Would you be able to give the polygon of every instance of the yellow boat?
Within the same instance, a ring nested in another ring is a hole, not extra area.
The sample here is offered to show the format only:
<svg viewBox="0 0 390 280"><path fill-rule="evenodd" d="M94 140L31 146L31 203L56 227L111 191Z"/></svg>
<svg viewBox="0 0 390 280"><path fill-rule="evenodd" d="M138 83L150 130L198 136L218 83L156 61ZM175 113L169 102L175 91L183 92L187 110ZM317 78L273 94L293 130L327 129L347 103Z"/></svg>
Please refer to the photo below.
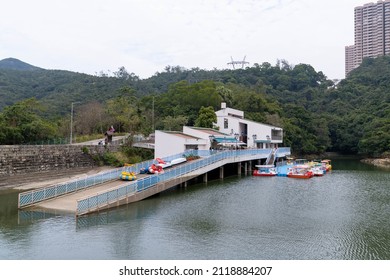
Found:
<svg viewBox="0 0 390 280"><path fill-rule="evenodd" d="M121 180L132 181L137 179L135 173L133 172L129 172L123 171L120 176L120 178Z"/></svg>
<svg viewBox="0 0 390 280"><path fill-rule="evenodd" d="M321 162L326 169L326 171L328 171L332 170L331 160L327 159L323 160Z"/></svg>

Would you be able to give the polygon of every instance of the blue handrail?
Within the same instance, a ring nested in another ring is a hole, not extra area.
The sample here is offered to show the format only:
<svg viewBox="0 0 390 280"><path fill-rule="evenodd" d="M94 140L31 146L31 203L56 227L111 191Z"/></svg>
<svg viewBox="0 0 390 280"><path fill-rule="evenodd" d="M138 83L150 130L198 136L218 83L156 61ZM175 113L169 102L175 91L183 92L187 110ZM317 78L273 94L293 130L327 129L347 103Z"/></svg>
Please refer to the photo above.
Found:
<svg viewBox="0 0 390 280"><path fill-rule="evenodd" d="M197 155L204 158L195 162L191 162L169 170L158 176L152 176L122 185L114 190L110 190L110 194L101 194L99 197L95 198L96 202L92 203L94 198L90 198L86 206L81 201L77 211L83 212L85 208L95 207L121 197L137 192L142 191L156 184L162 180L169 180L200 168L226 158L247 155L269 155L271 149L249 149L245 150L214 151L206 150L188 150L186 152L163 158L163 160L168 161L181 157L189 155ZM25 192L19 194L18 205L19 208L25 207L49 199L91 187L99 184L118 179L120 173L124 170L137 173L143 168L147 169L152 163L156 163L155 159L146 161L114 170L80 178L69 182ZM288 155L291 148L278 148L277 157L281 157L283 153ZM103 199L104 195L107 198Z"/></svg>
<svg viewBox="0 0 390 280"><path fill-rule="evenodd" d="M232 150L214 153L213 151L202 151L194 150L190 152L193 154L202 154L206 157L196 161L187 163L174 168L172 168L161 174L149 176L116 188L79 200L77 204L77 215L81 215L93 211L95 211L110 204L118 201L137 192L143 191L155 185L160 182L167 181L184 175L206 166L210 165L219 161L227 159L240 161L239 157L246 156L252 156L256 158L266 158L272 150L270 149L248 149L246 150ZM109 192L110 196L105 193Z"/></svg>

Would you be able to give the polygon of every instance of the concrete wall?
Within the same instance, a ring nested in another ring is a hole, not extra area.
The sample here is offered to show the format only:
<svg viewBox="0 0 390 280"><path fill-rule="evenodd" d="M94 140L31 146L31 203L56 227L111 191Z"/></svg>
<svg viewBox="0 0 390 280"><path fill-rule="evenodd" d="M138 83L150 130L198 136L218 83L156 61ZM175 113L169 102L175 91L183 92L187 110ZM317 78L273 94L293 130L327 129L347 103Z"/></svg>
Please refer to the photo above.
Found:
<svg viewBox="0 0 390 280"><path fill-rule="evenodd" d="M103 154L105 150L104 146L59 145L0 145L0 176L5 175L16 175L21 174L25 175L29 172L41 172L81 167L93 167L95 163L92 156L98 154ZM107 148L111 151L117 150L118 146L110 146ZM88 153L83 152L88 150Z"/></svg>
<svg viewBox="0 0 390 280"><path fill-rule="evenodd" d="M155 158L161 158L181 153L185 150L185 139L180 137L178 137L173 134L169 133L164 133L166 132L156 130L155 133Z"/></svg>

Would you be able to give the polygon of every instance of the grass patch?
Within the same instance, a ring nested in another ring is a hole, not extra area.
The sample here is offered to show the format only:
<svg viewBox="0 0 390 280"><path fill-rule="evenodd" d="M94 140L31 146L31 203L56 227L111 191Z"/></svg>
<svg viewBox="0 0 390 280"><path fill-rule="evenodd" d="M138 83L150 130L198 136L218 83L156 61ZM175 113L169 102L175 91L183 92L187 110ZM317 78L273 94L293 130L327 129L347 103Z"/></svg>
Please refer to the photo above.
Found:
<svg viewBox="0 0 390 280"><path fill-rule="evenodd" d="M101 166L104 165L119 167L124 166L124 164L133 164L152 159L154 158L154 151L146 149L125 146L120 150L122 151L114 152L105 151L102 155L98 155L94 156L94 159L97 164Z"/></svg>

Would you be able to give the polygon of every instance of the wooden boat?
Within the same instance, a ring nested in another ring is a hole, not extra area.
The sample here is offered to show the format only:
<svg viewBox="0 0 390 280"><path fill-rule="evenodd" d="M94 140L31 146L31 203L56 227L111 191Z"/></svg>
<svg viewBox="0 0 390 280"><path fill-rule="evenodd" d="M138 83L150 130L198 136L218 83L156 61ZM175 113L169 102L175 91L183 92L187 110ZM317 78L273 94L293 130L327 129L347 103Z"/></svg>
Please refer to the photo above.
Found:
<svg viewBox="0 0 390 280"><path fill-rule="evenodd" d="M314 175L309 166L307 165L297 165L290 168L287 174L287 177L291 178L306 179L312 178Z"/></svg>
<svg viewBox="0 0 390 280"><path fill-rule="evenodd" d="M276 170L274 166L275 165L255 165L256 169L253 172L253 176L276 176L277 174Z"/></svg>

